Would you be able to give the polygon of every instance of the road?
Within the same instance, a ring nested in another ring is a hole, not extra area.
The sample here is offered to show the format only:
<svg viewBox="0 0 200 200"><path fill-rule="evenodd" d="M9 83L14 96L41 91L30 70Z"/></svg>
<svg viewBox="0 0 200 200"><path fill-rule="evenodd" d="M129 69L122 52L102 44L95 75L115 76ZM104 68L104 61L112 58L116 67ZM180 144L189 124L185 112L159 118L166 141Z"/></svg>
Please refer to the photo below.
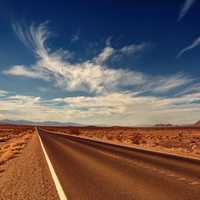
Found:
<svg viewBox="0 0 200 200"><path fill-rule="evenodd" d="M196 200L200 199L200 162L195 160L176 157L177 156L164 155L141 150L121 147L114 145L107 144L56 134L49 133L43 130L38 130L41 139L57 175L66 195L69 200Z"/></svg>

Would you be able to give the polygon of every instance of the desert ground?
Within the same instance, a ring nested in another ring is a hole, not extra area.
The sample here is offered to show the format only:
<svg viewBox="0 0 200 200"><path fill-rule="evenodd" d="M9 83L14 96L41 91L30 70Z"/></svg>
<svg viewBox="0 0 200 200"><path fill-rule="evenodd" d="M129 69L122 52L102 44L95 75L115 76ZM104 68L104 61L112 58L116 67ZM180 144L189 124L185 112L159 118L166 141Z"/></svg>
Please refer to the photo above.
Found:
<svg viewBox="0 0 200 200"><path fill-rule="evenodd" d="M25 200L30 199L39 200L44 199L57 200L58 198L56 190L52 181L46 161L44 157L43 158L43 153L33 126L24 126L4 125L0 125L0 200Z"/></svg>
<svg viewBox="0 0 200 200"><path fill-rule="evenodd" d="M192 127L145 127L147 128L141 127L136 128L124 127L65 127L43 127L44 129L52 131L59 132L84 137L106 141L117 143L127 144L131 146L135 146L144 148L152 150L156 150L170 153L174 153L179 155L195 157L196 158L200 158L200 127L196 127L190 126Z"/></svg>
<svg viewBox="0 0 200 200"><path fill-rule="evenodd" d="M0 128L0 163L1 171L4 171L3 167L9 160L13 159L18 156L19 156L21 152L27 144L28 142L31 138L34 131L34 129L33 127L23 126L15 126L5 125L1 125Z"/></svg>

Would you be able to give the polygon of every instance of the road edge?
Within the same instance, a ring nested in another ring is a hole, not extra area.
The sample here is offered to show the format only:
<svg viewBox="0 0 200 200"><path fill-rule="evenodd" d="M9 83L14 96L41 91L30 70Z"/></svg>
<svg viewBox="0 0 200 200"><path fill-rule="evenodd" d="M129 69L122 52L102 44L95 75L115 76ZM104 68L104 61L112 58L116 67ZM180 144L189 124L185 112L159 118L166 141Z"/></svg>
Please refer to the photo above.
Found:
<svg viewBox="0 0 200 200"><path fill-rule="evenodd" d="M135 150L144 151L148 153L152 153L157 154L164 156L170 156L176 158L188 160L199 162L200 162L200 158L198 158L191 156L185 156L174 153L161 151L154 150L141 147L132 146L125 144L121 144L113 142L106 141L100 140L102 139L97 139L86 137L72 135L61 132L50 131L42 128L39 128L42 130L48 132L46 133L51 133L61 135L77 138L83 139L91 141L96 142L107 144L108 144L112 145L131 149Z"/></svg>
<svg viewBox="0 0 200 200"><path fill-rule="evenodd" d="M41 145L43 152L49 168L51 175L57 191L58 195L60 199L61 200L67 200L67 197L65 193L57 176L54 169L52 164L50 160L43 144L40 136L38 132L37 128L35 128L36 133L39 139L39 141Z"/></svg>

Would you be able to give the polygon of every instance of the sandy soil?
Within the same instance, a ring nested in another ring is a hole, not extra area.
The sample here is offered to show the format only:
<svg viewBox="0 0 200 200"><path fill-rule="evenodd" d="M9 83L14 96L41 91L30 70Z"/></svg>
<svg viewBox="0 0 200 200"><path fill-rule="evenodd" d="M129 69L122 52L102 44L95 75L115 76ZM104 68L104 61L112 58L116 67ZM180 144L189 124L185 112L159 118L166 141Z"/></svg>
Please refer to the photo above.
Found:
<svg viewBox="0 0 200 200"><path fill-rule="evenodd" d="M55 200L59 199L47 165L41 148L37 136L33 131L35 129L22 130L18 132L15 129L15 134L11 134L11 127L10 132L10 139L6 141L4 140L3 144L1 144L1 150L0 159L3 160L0 165L0 199L3 200L41 200L46 199L51 200ZM4 152L2 154L2 148Z"/></svg>
<svg viewBox="0 0 200 200"><path fill-rule="evenodd" d="M127 144L131 146L135 146L163 152L174 153L179 155L195 157L200 159L200 127L163 127L141 128L136 128L114 127L105 128L95 127L65 127L67 128L61 127L45 127L45 129L53 131L58 131L73 135L87 137L95 139L117 143Z"/></svg>
<svg viewBox="0 0 200 200"><path fill-rule="evenodd" d="M33 134L34 130L35 129L31 127L15 126L2 126L1 124L0 129L0 167L1 171L2 171L5 164L10 160L15 158L19 156L21 152L24 148L28 142L31 138Z"/></svg>

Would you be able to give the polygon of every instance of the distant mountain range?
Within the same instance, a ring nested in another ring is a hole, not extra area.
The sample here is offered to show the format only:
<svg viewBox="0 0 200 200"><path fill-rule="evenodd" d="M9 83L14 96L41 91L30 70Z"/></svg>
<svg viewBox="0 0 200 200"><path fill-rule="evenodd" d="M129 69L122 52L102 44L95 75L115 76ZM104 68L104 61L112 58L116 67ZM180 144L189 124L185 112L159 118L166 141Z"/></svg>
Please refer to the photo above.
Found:
<svg viewBox="0 0 200 200"><path fill-rule="evenodd" d="M156 124L155 127L170 127L177 126L181 126L181 125L180 125L166 124ZM195 123L193 124L188 124L182 125L183 126L200 126L200 120Z"/></svg>
<svg viewBox="0 0 200 200"><path fill-rule="evenodd" d="M36 122L25 120L15 120L3 119L5 120L0 120L0 124L5 124L22 125L26 125L43 126L67 126L82 127L87 126L89 125L78 124L80 123L64 122L48 121L40 122ZM179 125L167 124L155 124L154 127L170 127L177 126ZM191 123L190 125L188 124L187 126L200 126L200 120L198 121L192 125ZM99 126L103 127L106 125L100 125Z"/></svg>
<svg viewBox="0 0 200 200"><path fill-rule="evenodd" d="M12 120L4 119L6 120L2 120L1 119L0 124L6 124L21 125L28 125L43 126L84 126L84 125L76 123L66 122L67 123L63 122L49 121L40 122L36 122L25 120Z"/></svg>
<svg viewBox="0 0 200 200"><path fill-rule="evenodd" d="M158 127L171 127L175 125L170 124L157 124L153 126Z"/></svg>

